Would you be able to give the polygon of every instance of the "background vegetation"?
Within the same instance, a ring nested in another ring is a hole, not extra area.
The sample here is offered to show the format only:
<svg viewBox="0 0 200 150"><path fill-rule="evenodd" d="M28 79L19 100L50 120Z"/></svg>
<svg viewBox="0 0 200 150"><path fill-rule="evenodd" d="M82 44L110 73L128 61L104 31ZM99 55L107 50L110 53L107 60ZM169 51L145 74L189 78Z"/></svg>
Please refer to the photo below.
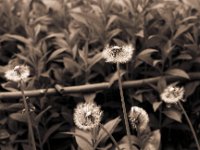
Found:
<svg viewBox="0 0 200 150"><path fill-rule="evenodd" d="M132 105L142 106L148 113L150 117L150 126L152 130L160 129L161 135L161 149L166 150L182 150L195 149L195 144L186 121L177 105L169 107L160 100L159 94L169 82L165 75L177 76L176 81L186 89L184 106L200 139L200 108L199 81L192 78L190 73L199 73L200 53L200 4L199 0L91 0L1 0L0 3L0 72L1 92L9 91L12 92L19 90L18 84L5 80L4 73L10 66L14 66L20 64L27 64L31 69L31 75L26 86L26 90L44 89L53 88L57 85L66 86L85 85L95 83L108 82L112 85L115 84L115 73L116 69L114 65L105 63L101 56L101 52L106 45L120 45L126 43L130 43L134 45L135 49L135 53L132 60L127 64L122 66L124 70L123 80L136 80L154 77L162 77L155 83L147 83L146 85L125 89L125 99L128 111ZM30 101L36 108L34 113L35 117L35 127L37 130L37 143L46 150L56 150L77 149L77 144L74 137L70 135L62 134L60 132L73 131L75 126L73 122L73 110L78 103L90 99L94 99L97 104L101 106L104 113L101 123L105 123L119 116L123 117L120 101L119 91L113 87L108 90L103 90L92 93L77 93L49 95L45 92L42 96L36 97L29 97ZM21 113L23 107L21 98L8 98L0 100L0 129L1 133L8 133L8 137L6 140L0 136L0 145L2 150L8 148L16 150L19 149L28 149L27 130L26 122ZM123 122L120 122L113 132L113 135L119 142L125 134L125 130L123 127ZM108 140L100 146L104 147L111 142Z"/></svg>

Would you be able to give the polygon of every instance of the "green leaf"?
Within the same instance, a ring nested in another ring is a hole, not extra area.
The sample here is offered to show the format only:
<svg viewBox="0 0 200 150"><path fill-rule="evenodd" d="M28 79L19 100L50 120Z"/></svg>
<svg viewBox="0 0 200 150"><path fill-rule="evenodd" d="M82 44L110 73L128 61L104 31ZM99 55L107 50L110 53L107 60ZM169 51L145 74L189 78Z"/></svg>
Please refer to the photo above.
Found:
<svg viewBox="0 0 200 150"><path fill-rule="evenodd" d="M92 143L92 139L90 131L84 131L77 128L76 127L75 132L77 134L74 134L75 136L76 141L79 147L83 150L93 150L92 144L90 143ZM81 136L78 136L79 135Z"/></svg>
<svg viewBox="0 0 200 150"><path fill-rule="evenodd" d="M116 118L108 122L104 125L104 128L107 129L107 130L111 135L121 120L119 117ZM108 138L109 137L107 133L102 129L101 128L97 137L97 143L102 143L106 142L106 141Z"/></svg>
<svg viewBox="0 0 200 150"><path fill-rule="evenodd" d="M170 110L166 110L162 112L168 117L172 119L181 123L182 121L182 113L180 111L172 109L168 109Z"/></svg>
<svg viewBox="0 0 200 150"><path fill-rule="evenodd" d="M183 70L182 69L178 69L174 68L176 69L170 69L165 72L165 73L170 75L175 76L184 77L182 78L190 79L189 75Z"/></svg>

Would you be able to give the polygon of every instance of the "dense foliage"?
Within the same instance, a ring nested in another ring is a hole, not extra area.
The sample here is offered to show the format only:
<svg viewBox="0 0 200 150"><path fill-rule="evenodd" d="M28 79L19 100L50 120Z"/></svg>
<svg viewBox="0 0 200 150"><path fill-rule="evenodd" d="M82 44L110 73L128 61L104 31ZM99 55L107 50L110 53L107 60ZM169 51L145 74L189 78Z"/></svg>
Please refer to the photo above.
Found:
<svg viewBox="0 0 200 150"><path fill-rule="evenodd" d="M198 137L200 140L200 108L199 81L192 78L190 73L198 73L200 69L199 65L200 61L200 4L199 0L184 0L180 1L172 0L14 0L0 0L0 72L1 92L14 92L20 90L18 84L5 79L4 74L7 69L18 64L25 64L31 68L31 75L26 83L26 90L46 89L46 93L38 97L29 97L30 104L36 108L33 113L34 119L34 125L36 141L38 148L46 150L57 150L78 149L82 143L77 143L79 137L73 134L76 129L73 119L74 109L78 103L93 100L100 106L103 111L102 124L107 124L107 128L117 141L123 143L123 138L126 134L123 122L118 118L123 116L120 100L119 90L113 87L117 79L115 65L107 63L102 58L102 50L108 45L115 45L132 44L135 49L134 55L131 61L126 64L122 64L123 74L123 81L144 79L154 77L160 77L158 82L132 88L124 89L125 100L128 111L134 105L144 108L147 112L150 118L150 129L156 134L159 130L161 134L161 149L166 150L172 150L195 149L195 144L190 129L182 112L177 105L169 106L162 102L159 95L170 82L166 76L167 75L175 76L177 83L185 88L185 97L186 101L183 104L194 127ZM26 150L30 148L28 144L26 119L21 111L24 109L21 98L12 98L0 99L0 132L9 134L6 140L1 140L1 133L0 136L0 146L2 150L9 148L15 150L22 149ZM103 82L110 82L111 89L96 91L89 93L59 93L55 95L48 95L48 88L53 88L59 86L67 86L86 85ZM101 139L98 146L107 149L114 149L112 142L106 135L99 135ZM131 130L132 134L136 134L136 130ZM85 135L84 132L80 130L78 133ZM133 139L136 145L138 141Z"/></svg>

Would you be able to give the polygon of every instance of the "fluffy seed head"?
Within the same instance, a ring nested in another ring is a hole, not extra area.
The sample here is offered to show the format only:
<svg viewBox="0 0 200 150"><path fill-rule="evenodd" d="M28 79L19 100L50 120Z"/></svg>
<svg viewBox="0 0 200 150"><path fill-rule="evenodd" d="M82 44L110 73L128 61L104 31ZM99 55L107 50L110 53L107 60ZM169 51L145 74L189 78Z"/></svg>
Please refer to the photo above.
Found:
<svg viewBox="0 0 200 150"><path fill-rule="evenodd" d="M16 82L20 82L18 81L23 80L25 81L28 77L30 75L30 71L28 66L22 65L18 65L20 66L16 66L12 69L5 72L5 76L7 80L10 80Z"/></svg>
<svg viewBox="0 0 200 150"><path fill-rule="evenodd" d="M113 47L106 46L102 53L103 58L107 61L105 62L114 63L125 63L131 60L134 50L133 46L129 44L130 45L125 45L121 47L119 46L111 46Z"/></svg>
<svg viewBox="0 0 200 150"><path fill-rule="evenodd" d="M149 121L149 117L146 111L142 108L136 106L132 106L134 107L131 107L131 110L129 114L129 119L132 126L134 128L141 132L145 130L148 126Z"/></svg>
<svg viewBox="0 0 200 150"><path fill-rule="evenodd" d="M178 87L172 84L168 86L164 89L164 90L160 95L161 99L165 102L170 104L175 103L176 103L181 100L183 99L184 93L185 91L183 87Z"/></svg>
<svg viewBox="0 0 200 150"><path fill-rule="evenodd" d="M84 130L90 130L98 126L101 120L103 112L102 113L101 108L94 103L79 103L75 109L74 112L74 121L77 127Z"/></svg>

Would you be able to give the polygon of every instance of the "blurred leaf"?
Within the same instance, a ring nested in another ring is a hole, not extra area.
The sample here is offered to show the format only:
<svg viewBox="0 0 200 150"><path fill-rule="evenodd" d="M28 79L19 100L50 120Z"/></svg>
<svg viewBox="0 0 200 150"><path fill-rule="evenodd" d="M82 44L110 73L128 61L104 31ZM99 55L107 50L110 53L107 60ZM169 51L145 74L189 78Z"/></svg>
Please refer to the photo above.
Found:
<svg viewBox="0 0 200 150"><path fill-rule="evenodd" d="M84 98L86 102L94 102L95 96L96 98L96 93L91 93L87 94L84 94Z"/></svg>
<svg viewBox="0 0 200 150"><path fill-rule="evenodd" d="M182 113L180 111L172 109L169 109L162 112L168 117L181 123L182 121Z"/></svg>
<svg viewBox="0 0 200 150"><path fill-rule="evenodd" d="M183 0L183 4L184 3L192 7L197 9L198 11L200 7L200 2L197 0Z"/></svg>
<svg viewBox="0 0 200 150"><path fill-rule="evenodd" d="M9 115L10 118L16 121L24 123L27 123L27 119L25 114L21 112L16 112L18 113L13 113Z"/></svg>
<svg viewBox="0 0 200 150"><path fill-rule="evenodd" d="M181 35L182 34L186 32L193 26L195 25L192 24L189 24L185 25L180 25L173 38L175 39Z"/></svg>
<svg viewBox="0 0 200 150"><path fill-rule="evenodd" d="M59 48L61 49L54 50L54 51L49 57L47 61L48 62L52 61L60 57L60 53L61 54L67 51L66 48Z"/></svg>
<svg viewBox="0 0 200 150"><path fill-rule="evenodd" d="M182 77L188 79L190 79L189 75L183 70L182 69L174 68L175 69L170 69L165 72L165 73L173 76L177 76Z"/></svg>
<svg viewBox="0 0 200 150"><path fill-rule="evenodd" d="M108 41L110 41L113 37L117 36L121 31L122 33L122 30L118 28L114 29L108 32L107 35Z"/></svg>
<svg viewBox="0 0 200 150"><path fill-rule="evenodd" d="M118 19L118 16L114 15L111 15L109 18L108 23L107 21L106 29L108 30L113 23Z"/></svg>
<svg viewBox="0 0 200 150"><path fill-rule="evenodd" d="M146 49L144 50L137 55L137 59L141 60L147 63L148 64L152 65L153 67L153 61L155 61L151 58L151 54L159 51L155 49Z"/></svg>
<svg viewBox="0 0 200 150"><path fill-rule="evenodd" d="M30 40L24 37L19 35L9 34L4 34L4 35L0 37L0 41L15 40L19 41L23 43L28 46L32 44L31 43Z"/></svg>
<svg viewBox="0 0 200 150"><path fill-rule="evenodd" d="M191 60L193 57L191 55L187 54L181 54L174 59L176 60Z"/></svg>
<svg viewBox="0 0 200 150"><path fill-rule="evenodd" d="M92 67L102 59L102 53L99 53L97 54L93 57L89 59L88 60L89 65L87 69L90 70L91 70Z"/></svg>
<svg viewBox="0 0 200 150"><path fill-rule="evenodd" d="M125 136L120 140L119 145L120 149L130 150L129 149L129 145L128 138L129 137ZM139 144L139 140L135 135L131 135L130 139L131 137L132 150L140 150L138 148Z"/></svg>
<svg viewBox="0 0 200 150"><path fill-rule="evenodd" d="M184 93L185 97L186 98L194 93L196 89L200 84L200 82L199 81L195 81L193 82L187 83L185 87L185 95Z"/></svg>
<svg viewBox="0 0 200 150"><path fill-rule="evenodd" d="M127 143L121 143L123 144L119 144L119 148L122 150L130 150L129 146L129 144ZM131 150L139 150L139 148L135 147L137 146L132 145L132 149Z"/></svg>
<svg viewBox="0 0 200 150"><path fill-rule="evenodd" d="M111 135L121 120L118 116L117 118L116 118L112 120L111 120L104 125L104 128L107 129L107 130ZM103 129L100 129L99 134L97 136L97 143L105 143L109 136Z"/></svg>
<svg viewBox="0 0 200 150"><path fill-rule="evenodd" d="M48 110L52 108L52 106L48 106L48 107L41 111L35 118L34 124L35 123L37 126L40 121L42 117Z"/></svg>
<svg viewBox="0 0 200 150"><path fill-rule="evenodd" d="M9 82L3 83L2 82L1 87L9 91L16 92L14 91L18 91L18 83L10 81Z"/></svg>
<svg viewBox="0 0 200 150"><path fill-rule="evenodd" d="M77 128L75 129L75 133L74 135L77 143L79 147L83 150L93 150L92 144L91 146L92 140L91 133L88 131L84 131Z"/></svg>
<svg viewBox="0 0 200 150"><path fill-rule="evenodd" d="M146 144L142 146L143 148L141 149L146 150L158 150L160 147L161 135L160 130L156 130L152 132L151 133L149 137L145 143Z"/></svg>
<svg viewBox="0 0 200 150"><path fill-rule="evenodd" d="M73 74L73 76L77 75L81 73L81 67L77 62L72 59L66 57L62 59L64 60L63 61L65 69Z"/></svg>
<svg viewBox="0 0 200 150"><path fill-rule="evenodd" d="M70 14L72 18L73 18L78 22L80 22L87 26L89 26L87 20L85 16L85 14L83 14L75 12L71 12Z"/></svg>
<svg viewBox="0 0 200 150"><path fill-rule="evenodd" d="M43 138L42 139L42 144L45 144L52 134L58 130L59 130L59 129L64 123L65 122L60 122L62 123L55 124L48 129L45 133Z"/></svg>
<svg viewBox="0 0 200 150"><path fill-rule="evenodd" d="M157 89L159 93L163 92L163 90L167 87L167 83L165 77L161 77L158 81L157 84Z"/></svg>
<svg viewBox="0 0 200 150"><path fill-rule="evenodd" d="M162 101L158 102L153 102L152 106L153 104L153 108L154 112L156 112L158 108L159 108L162 103Z"/></svg>
<svg viewBox="0 0 200 150"><path fill-rule="evenodd" d="M132 97L138 101L142 103L143 101L143 97L142 93L135 93L130 96Z"/></svg>
<svg viewBox="0 0 200 150"><path fill-rule="evenodd" d="M115 81L117 81L119 77L118 76L118 72L116 71L115 73L111 75L112 76L107 79L109 82L109 86L111 87ZM121 70L120 71L120 76L122 77L126 72L127 71Z"/></svg>

